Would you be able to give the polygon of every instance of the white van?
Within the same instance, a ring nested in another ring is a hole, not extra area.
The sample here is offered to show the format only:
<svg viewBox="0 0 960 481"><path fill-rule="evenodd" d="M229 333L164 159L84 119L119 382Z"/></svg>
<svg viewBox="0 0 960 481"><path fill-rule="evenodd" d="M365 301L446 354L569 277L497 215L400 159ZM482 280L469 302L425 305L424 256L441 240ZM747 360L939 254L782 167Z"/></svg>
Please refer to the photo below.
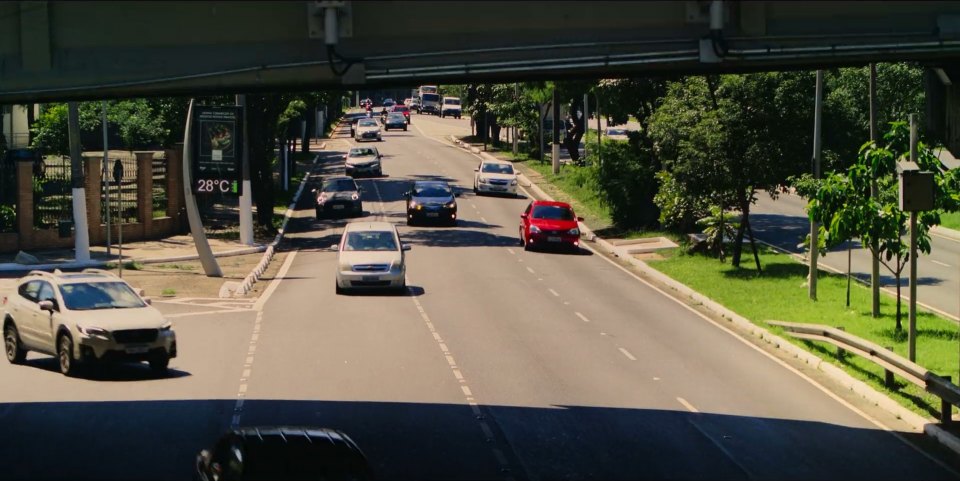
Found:
<svg viewBox="0 0 960 481"><path fill-rule="evenodd" d="M458 119L461 118L462 112L460 99L456 97L450 97L444 96L442 102L440 116L442 118L446 116L452 116Z"/></svg>

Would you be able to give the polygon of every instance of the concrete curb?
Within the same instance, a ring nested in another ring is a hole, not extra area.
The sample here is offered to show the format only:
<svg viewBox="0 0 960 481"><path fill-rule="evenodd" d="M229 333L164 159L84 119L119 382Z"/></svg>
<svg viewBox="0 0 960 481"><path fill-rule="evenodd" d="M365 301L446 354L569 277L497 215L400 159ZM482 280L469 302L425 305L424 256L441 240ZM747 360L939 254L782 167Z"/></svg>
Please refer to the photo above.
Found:
<svg viewBox="0 0 960 481"><path fill-rule="evenodd" d="M802 361L825 374L865 399L905 421L918 432L924 432L952 451L960 454L960 439L937 425L936 420L921 416L902 406L892 399L876 390L864 382L854 378L838 367L776 335L663 273L631 255L621 256L619 251L613 244L597 236L587 225L580 223L584 237L594 242L608 252L628 262L639 271L641 275L657 282L701 305L745 331ZM554 200L550 196L523 174L517 176L523 180L534 195L545 200ZM476 150L451 136L455 144L471 151ZM953 234L960 240L960 233L949 231ZM493 157L485 153L473 152L488 157Z"/></svg>
<svg viewBox="0 0 960 481"><path fill-rule="evenodd" d="M257 266L245 277L243 281L234 293L234 297L240 297L245 295L252 290L252 286L256 283L266 270L275 253L277 245L281 242L292 214L310 176L310 171L304 175L299 187L285 213L284 219L280 229L274 240L266 247L264 254ZM314 157L311 167L315 166L319 162L320 155L319 153ZM321 150L326 148L326 141L319 146Z"/></svg>
<svg viewBox="0 0 960 481"><path fill-rule="evenodd" d="M937 235L956 241L960 242L960 231L944 227L937 225L939 226L933 226L930 231L931 234Z"/></svg>
<svg viewBox="0 0 960 481"><path fill-rule="evenodd" d="M34 270L73 269L78 269L94 267L102 267L110 263L116 263L116 259L101 261L75 262L38 264L16 264L10 263L4 264L0 264L0 272L26 272ZM192 255L150 258L133 258L125 259L124 262L135 262L145 264L151 264L194 260L199 259L199 255L193 254ZM268 246L261 245L213 253L215 257L228 257L263 252Z"/></svg>

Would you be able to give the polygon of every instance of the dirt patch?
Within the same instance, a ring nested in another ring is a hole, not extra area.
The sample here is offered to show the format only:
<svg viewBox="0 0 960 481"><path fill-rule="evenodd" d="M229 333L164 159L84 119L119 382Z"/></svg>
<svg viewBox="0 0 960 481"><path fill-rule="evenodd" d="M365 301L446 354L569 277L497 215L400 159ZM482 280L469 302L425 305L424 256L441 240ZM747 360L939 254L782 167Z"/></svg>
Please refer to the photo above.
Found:
<svg viewBox="0 0 960 481"><path fill-rule="evenodd" d="M123 278L136 288L143 288L147 296L154 298L218 297L222 284L229 281L240 283L261 260L263 253L217 258L224 276L220 278L206 276L199 260L170 263L137 265L137 270L124 269ZM275 271L285 258L286 253L279 253L274 257L266 274L272 277L271 271ZM256 296L264 283L263 277L248 296Z"/></svg>
<svg viewBox="0 0 960 481"><path fill-rule="evenodd" d="M634 258L644 261L653 260L664 260L664 257L657 253L649 252L651 253L638 253L632 254Z"/></svg>

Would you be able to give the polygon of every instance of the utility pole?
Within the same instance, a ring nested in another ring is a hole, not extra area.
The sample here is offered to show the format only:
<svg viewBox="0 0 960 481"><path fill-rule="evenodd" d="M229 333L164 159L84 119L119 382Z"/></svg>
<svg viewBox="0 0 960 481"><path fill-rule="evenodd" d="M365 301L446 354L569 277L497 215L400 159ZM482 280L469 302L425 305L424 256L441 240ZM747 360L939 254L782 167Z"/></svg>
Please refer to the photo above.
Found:
<svg viewBox="0 0 960 481"><path fill-rule="evenodd" d="M106 114L107 106L106 99L101 102L101 116L103 143L103 154L101 178L101 190L103 190L103 184L106 183L106 223L106 252L109 257L111 254L111 224L110 191L112 186L110 180L111 177L108 172L109 165L108 148L108 141L107 118Z"/></svg>
<svg viewBox="0 0 960 481"><path fill-rule="evenodd" d="M909 219L910 229L909 276L909 361L916 361L916 306L917 284L917 218L918 214L916 210L911 210ZM916 164L917 158L917 124L915 118L915 114L909 114L910 132L910 161Z"/></svg>
<svg viewBox="0 0 960 481"><path fill-rule="evenodd" d="M517 125L513 125L512 146L512 152L515 158L518 153L518 138L517 140L518 129ZM515 102L519 97L519 84L515 82L514 97Z"/></svg>
<svg viewBox="0 0 960 481"><path fill-rule="evenodd" d="M600 104L599 93L596 93L596 106L597 128L598 150L597 149L598 159L598 165L602 165L602 159L601 136L601 123Z"/></svg>
<svg viewBox="0 0 960 481"><path fill-rule="evenodd" d="M878 255L876 254L879 250L878 242L874 240L871 245L871 280L872 302L872 317L877 318L880 316L880 264ZM879 142L879 137L877 129L877 85L876 64L871 63L869 68L870 72L869 79L869 110L870 138L872 142ZM874 200L878 199L879 192L876 178L871 180L871 196Z"/></svg>
<svg viewBox="0 0 960 481"><path fill-rule="evenodd" d="M236 104L243 109L242 117L243 119L242 134L244 140L242 154L242 183L241 187L242 193L239 200L240 230L240 240L243 245L254 245L252 210L252 189L250 179L250 175L247 121L246 102L245 95L236 95Z"/></svg>
<svg viewBox="0 0 960 481"><path fill-rule="evenodd" d="M183 158L182 166L184 181L183 186L188 219L193 239L202 265L205 273L208 277L223 277L223 273L219 266L205 235L195 197L192 189L193 185L192 172L191 168L193 164L194 149L192 136L194 99L190 99L184 137Z"/></svg>
<svg viewBox="0 0 960 481"><path fill-rule="evenodd" d="M552 118L552 136L553 140L552 149L552 171L554 175L559 174L560 168L560 154L559 135L560 109L558 93L556 86L554 86L552 96L553 109Z"/></svg>
<svg viewBox="0 0 960 481"><path fill-rule="evenodd" d="M588 121L589 117L588 112L588 98L589 94L585 93L583 97L583 123L582 123L584 131L584 154L583 159L585 163L588 152L588 141L587 137L588 129Z"/></svg>
<svg viewBox="0 0 960 481"><path fill-rule="evenodd" d="M813 172L815 180L820 178L821 134L822 108L823 71L819 69L816 74L815 107L815 120L813 144ZM810 299L817 300L818 250L818 233L819 225L815 220L811 219L810 226L810 258L808 291Z"/></svg>
<svg viewBox="0 0 960 481"><path fill-rule="evenodd" d="M68 102L68 131L71 162L72 196L73 217L75 229L75 261L82 262L90 260L89 243L89 232L87 222L86 199L84 184L84 173L81 149L78 106L77 102Z"/></svg>

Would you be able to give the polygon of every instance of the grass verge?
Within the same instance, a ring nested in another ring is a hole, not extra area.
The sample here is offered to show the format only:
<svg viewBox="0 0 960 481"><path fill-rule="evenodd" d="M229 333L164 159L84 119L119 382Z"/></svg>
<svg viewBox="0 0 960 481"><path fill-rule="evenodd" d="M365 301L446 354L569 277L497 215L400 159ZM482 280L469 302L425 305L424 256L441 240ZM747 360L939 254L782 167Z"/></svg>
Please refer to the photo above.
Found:
<svg viewBox="0 0 960 481"><path fill-rule="evenodd" d="M681 248L660 252L664 259L646 261L649 265L770 331L815 354L898 401L902 405L922 415L936 417L940 399L899 378L896 391L884 387L884 369L871 362L851 354L838 359L835 348L831 344L794 339L780 328L768 325L767 320L808 323L844 328L847 332L885 347L892 347L894 352L904 357L908 356L907 325L907 304L903 304L902 331L895 331L895 299L885 295L881 296L881 318L871 318L871 290L855 281L851 284L850 307L846 307L846 276L822 272L818 278L817 301L809 300L806 282L808 268L787 255L765 249L760 254L762 273L758 274L752 256L745 252L744 261L739 268L701 254L688 254ZM958 374L960 332L956 323L931 313L917 312L917 363L935 373L943 375Z"/></svg>
<svg viewBox="0 0 960 481"><path fill-rule="evenodd" d="M948 228L956 230L960 230L960 212L950 212L941 214L941 223L942 227Z"/></svg>

